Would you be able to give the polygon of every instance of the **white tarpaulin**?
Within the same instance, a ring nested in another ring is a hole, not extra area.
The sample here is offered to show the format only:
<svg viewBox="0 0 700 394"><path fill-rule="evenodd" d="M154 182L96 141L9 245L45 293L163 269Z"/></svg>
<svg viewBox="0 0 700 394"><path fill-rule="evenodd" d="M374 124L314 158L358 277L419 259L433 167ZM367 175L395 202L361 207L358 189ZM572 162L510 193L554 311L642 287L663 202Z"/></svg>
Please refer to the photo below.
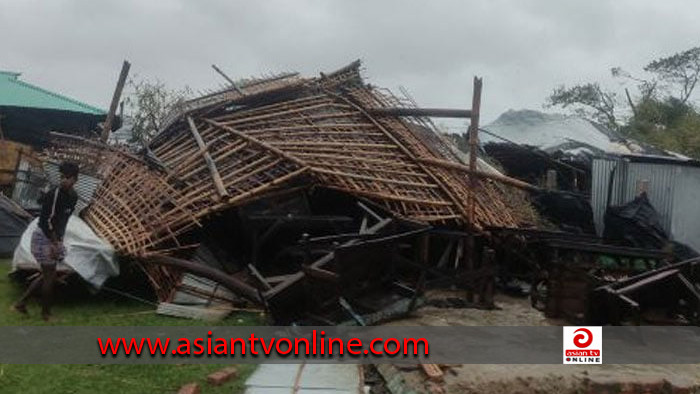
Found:
<svg viewBox="0 0 700 394"><path fill-rule="evenodd" d="M119 269L114 257L114 248L98 237L86 223L76 216L70 216L64 237L64 243L66 247L66 256L63 263L58 264L57 271L73 270L86 281L99 289L107 278L119 275ZM19 245L15 251L12 263L13 271L27 269L39 269L39 265L31 253L31 237L38 224L38 218L33 220L22 235Z"/></svg>

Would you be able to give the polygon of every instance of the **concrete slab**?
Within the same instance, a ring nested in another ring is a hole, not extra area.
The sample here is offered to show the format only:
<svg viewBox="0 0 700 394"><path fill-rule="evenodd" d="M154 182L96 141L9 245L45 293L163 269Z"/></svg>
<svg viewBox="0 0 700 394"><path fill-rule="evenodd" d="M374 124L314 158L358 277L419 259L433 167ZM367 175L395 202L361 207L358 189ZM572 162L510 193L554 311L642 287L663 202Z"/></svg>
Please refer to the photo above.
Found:
<svg viewBox="0 0 700 394"><path fill-rule="evenodd" d="M246 394L267 394L290 393L294 388L298 378L297 394L318 394L322 393L343 394L359 393L361 385L361 377L358 365L336 364L262 364L246 382Z"/></svg>

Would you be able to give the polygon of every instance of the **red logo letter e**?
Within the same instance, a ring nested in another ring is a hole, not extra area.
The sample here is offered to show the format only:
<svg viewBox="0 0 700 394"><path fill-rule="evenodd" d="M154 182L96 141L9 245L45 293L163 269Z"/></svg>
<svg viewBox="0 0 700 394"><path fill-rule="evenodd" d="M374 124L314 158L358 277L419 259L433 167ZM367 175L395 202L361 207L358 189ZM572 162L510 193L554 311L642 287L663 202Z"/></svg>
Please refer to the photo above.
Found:
<svg viewBox="0 0 700 394"><path fill-rule="evenodd" d="M574 333L581 331L585 332L574 336L573 341L575 345L580 348L584 348L589 346L592 342L593 338L592 334L590 330L583 328L581 328L574 331ZM587 338L586 336L587 333Z"/></svg>

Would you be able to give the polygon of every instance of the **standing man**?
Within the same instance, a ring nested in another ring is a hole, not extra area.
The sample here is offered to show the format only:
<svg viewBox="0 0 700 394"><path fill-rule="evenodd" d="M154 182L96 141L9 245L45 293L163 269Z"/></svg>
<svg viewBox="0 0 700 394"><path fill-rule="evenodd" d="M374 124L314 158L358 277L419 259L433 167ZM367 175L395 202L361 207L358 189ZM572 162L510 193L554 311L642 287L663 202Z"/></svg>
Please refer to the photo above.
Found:
<svg viewBox="0 0 700 394"><path fill-rule="evenodd" d="M68 221L75 208L78 197L73 187L77 180L79 169L77 164L70 162L63 162L59 168L61 177L59 186L51 189L40 198L41 210L38 226L32 235L31 242L31 251L41 268L41 275L34 279L18 302L14 306L14 310L27 315L26 301L41 285L42 307L42 318L47 322L51 316L51 303L57 263L63 260L66 252L63 239Z"/></svg>

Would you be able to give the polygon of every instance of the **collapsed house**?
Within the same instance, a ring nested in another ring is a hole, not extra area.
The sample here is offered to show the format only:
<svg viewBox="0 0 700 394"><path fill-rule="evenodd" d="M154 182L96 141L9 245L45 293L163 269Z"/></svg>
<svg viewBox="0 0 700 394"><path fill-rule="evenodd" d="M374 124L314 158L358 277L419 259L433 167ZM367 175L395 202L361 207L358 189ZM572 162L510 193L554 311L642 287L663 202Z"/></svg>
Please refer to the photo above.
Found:
<svg viewBox="0 0 700 394"><path fill-rule="evenodd" d="M478 302L492 303L494 266L488 251L478 237L488 227L518 227L518 214L505 199L506 188L526 187L525 183L463 163L453 147L441 138L421 111L383 90L368 86L360 77L360 63L356 62L340 70L311 79L294 74L244 81L227 90L190 101L169 119L167 127L151 141L146 155L137 156L96 143L57 134L53 158L80 160L101 182L81 216L93 230L123 255L140 263L165 310L182 298L235 303L244 300L267 308L278 322L334 323L349 319L364 325L387 309L413 307L421 288L433 284L458 284L476 293Z"/></svg>
<svg viewBox="0 0 700 394"><path fill-rule="evenodd" d="M697 225L692 220L695 214L688 204L700 186L695 179L695 162L649 146L633 142L595 123L580 118L545 114L534 111L508 111L484 129L485 150L511 175L546 188L532 194L533 204L543 218L551 221L557 231L495 229L494 239L500 246L498 260L508 262L510 275L524 277L532 286L530 290L533 305L552 317L566 317L575 321L599 324L619 324L626 319L637 321L654 309L661 309L667 316L654 316L655 322L697 322L700 300L696 287L698 278L696 244Z"/></svg>
<svg viewBox="0 0 700 394"><path fill-rule="evenodd" d="M598 234L603 234L605 227L605 215L608 207L622 205L632 200L643 191L658 215L658 219L661 230L670 239L687 245L696 250L700 250L700 228L696 225L700 220L700 212L696 208L697 197L700 190L700 161L689 159L684 159L666 156L616 155L597 157L593 162L593 181L591 199ZM641 244L630 239L630 246Z"/></svg>
<svg viewBox="0 0 700 394"><path fill-rule="evenodd" d="M694 288L699 276L696 259L682 261L661 247L649 248L612 244L596 234L590 204L578 198L568 205L539 187L504 175L476 155L476 133L470 134L469 154L460 151L439 133L429 119L433 116L470 117L472 130L478 130L480 84L475 80L474 107L470 110L425 109L362 81L359 61L332 73L309 79L295 74L240 81L226 89L189 101L169 116L165 126L144 151L137 154L92 139L52 132L52 145L43 152L51 163L67 159L81 162L80 217L75 223L90 228L90 254L105 257L101 269L86 270L78 255L71 267L98 288L108 276L125 272L110 261L113 252L121 262L140 269L158 301L160 314L218 319L237 307L265 309L275 324L371 324L412 311L421 300L422 290L432 287L464 289L465 298L446 300L449 305L493 307L494 287L516 283L548 317L565 317L577 322L616 323L660 305L649 300L647 283L681 283L682 289L662 298L661 306L682 314L686 322L697 322L700 298ZM583 218L572 223L577 231L565 231L569 223L559 223L559 229L543 230L530 202L558 207L552 216Z"/></svg>
<svg viewBox="0 0 700 394"><path fill-rule="evenodd" d="M546 186L548 170L556 170L556 185L561 190L587 193L591 187L591 167L593 158L604 154L662 154L661 150L625 138L617 132L595 122L579 117L544 113L532 110L509 110L484 127L482 138L485 151L505 168L507 173L535 185Z"/></svg>

